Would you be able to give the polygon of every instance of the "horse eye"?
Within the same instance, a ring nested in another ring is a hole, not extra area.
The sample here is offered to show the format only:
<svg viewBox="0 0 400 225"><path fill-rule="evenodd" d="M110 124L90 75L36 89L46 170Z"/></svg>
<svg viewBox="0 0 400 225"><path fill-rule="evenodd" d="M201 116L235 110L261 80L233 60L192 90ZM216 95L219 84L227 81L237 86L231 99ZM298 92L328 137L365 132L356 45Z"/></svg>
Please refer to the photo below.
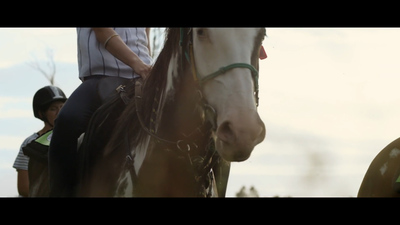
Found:
<svg viewBox="0 0 400 225"><path fill-rule="evenodd" d="M198 29L197 32L198 37L199 36L203 36L205 33L204 29Z"/></svg>

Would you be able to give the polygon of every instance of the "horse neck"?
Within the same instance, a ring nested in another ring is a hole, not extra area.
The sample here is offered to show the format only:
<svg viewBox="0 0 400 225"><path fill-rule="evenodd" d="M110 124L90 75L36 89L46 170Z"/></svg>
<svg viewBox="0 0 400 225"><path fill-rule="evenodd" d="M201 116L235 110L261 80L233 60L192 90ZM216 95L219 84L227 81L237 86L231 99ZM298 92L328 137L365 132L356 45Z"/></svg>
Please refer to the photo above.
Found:
<svg viewBox="0 0 400 225"><path fill-rule="evenodd" d="M200 113L197 108L197 102L198 96L195 84L190 78L191 78L190 70L184 69L185 70L180 69L180 65L181 61L179 56L175 57L172 57L168 71L168 79L161 107L159 107L158 128L158 134L169 138L173 140L177 140L182 137L182 135L192 131L201 123L201 118Z"/></svg>

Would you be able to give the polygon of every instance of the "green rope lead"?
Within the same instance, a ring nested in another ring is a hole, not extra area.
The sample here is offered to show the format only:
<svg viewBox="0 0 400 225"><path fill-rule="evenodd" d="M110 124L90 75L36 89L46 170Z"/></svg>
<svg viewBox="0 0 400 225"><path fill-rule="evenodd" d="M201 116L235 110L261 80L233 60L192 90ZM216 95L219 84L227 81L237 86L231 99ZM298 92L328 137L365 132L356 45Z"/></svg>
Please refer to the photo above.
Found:
<svg viewBox="0 0 400 225"><path fill-rule="evenodd" d="M254 80L254 86L255 92L258 92L258 71L252 65L244 63L235 63L228 65L229 66L222 67L218 70L217 71L206 76L200 80L200 86L201 86L206 82L232 69L237 68L247 68L251 70Z"/></svg>

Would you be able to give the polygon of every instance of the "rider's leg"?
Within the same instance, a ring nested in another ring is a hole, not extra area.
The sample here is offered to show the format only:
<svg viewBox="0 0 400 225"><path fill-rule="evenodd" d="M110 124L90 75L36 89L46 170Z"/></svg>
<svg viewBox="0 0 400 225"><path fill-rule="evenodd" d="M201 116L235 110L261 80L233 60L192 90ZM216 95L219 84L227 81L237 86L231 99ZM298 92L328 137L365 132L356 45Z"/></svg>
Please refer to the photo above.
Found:
<svg viewBox="0 0 400 225"><path fill-rule="evenodd" d="M50 196L56 197L61 196L73 196L76 183L77 149L77 138L85 131L91 117L94 112L101 104L101 99L99 98L97 88L100 78L94 78L85 81L74 91L64 105L56 120L52 138L50 145L49 156L49 170Z"/></svg>

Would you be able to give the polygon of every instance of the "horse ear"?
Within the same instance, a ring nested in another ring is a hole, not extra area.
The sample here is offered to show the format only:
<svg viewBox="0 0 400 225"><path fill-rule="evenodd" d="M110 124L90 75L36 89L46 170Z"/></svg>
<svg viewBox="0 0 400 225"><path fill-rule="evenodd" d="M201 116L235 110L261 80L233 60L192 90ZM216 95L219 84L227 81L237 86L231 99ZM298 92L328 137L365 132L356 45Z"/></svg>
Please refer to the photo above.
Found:
<svg viewBox="0 0 400 225"><path fill-rule="evenodd" d="M261 46L259 54L259 58L262 60L267 58L267 55L263 46Z"/></svg>

